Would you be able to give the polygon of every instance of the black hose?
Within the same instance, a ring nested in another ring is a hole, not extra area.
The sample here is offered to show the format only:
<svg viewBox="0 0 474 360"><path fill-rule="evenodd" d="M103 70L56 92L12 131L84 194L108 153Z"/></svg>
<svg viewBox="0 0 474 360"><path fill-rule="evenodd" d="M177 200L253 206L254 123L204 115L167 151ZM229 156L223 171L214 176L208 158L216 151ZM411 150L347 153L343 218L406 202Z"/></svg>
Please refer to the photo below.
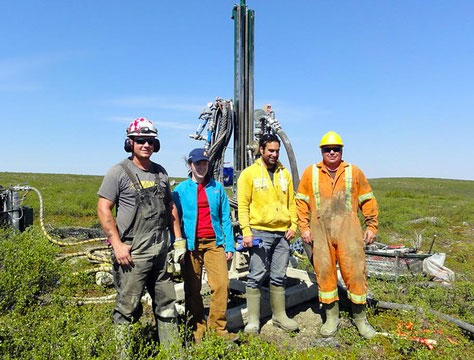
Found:
<svg viewBox="0 0 474 360"><path fill-rule="evenodd" d="M223 180L222 168L224 163L225 151L231 137L232 131L233 129L231 109L227 108L225 104L221 107L219 107L214 115L216 124L211 146L209 149L209 173L216 181L222 182Z"/></svg>
<svg viewBox="0 0 474 360"><path fill-rule="evenodd" d="M285 132L280 128L277 132L278 137L279 136L283 143L289 160L292 178L293 180L293 184L295 191L298 189L299 181L299 175L296 160L295 154L292 147L291 143L287 136Z"/></svg>

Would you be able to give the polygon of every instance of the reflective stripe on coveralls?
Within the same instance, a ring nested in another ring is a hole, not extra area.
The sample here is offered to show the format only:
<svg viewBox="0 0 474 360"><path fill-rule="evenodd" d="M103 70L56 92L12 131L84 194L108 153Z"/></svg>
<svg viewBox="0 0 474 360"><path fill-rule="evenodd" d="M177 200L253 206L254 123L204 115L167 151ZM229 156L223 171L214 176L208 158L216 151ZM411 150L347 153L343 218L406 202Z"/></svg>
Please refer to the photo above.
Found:
<svg viewBox="0 0 474 360"><path fill-rule="evenodd" d="M351 210L352 182L352 167L353 166L349 165L345 167L345 175L346 195L345 200L346 198L346 209L349 213ZM315 163L313 166L313 185L314 193L316 208L318 211L320 208L320 204L319 179L319 169ZM298 198L309 202L309 198L306 200L307 197L301 194L297 194ZM359 203L364 202L360 198L369 194L366 194L359 197Z"/></svg>
<svg viewBox="0 0 474 360"><path fill-rule="evenodd" d="M320 201L319 182L319 170L315 163L313 166L313 187L315 202L316 209L319 210L320 208Z"/></svg>
<svg viewBox="0 0 474 360"><path fill-rule="evenodd" d="M350 300L354 303L359 304L364 304L366 303L366 299L367 295L366 294L360 295L356 295L352 293L349 291L347 291L347 295Z"/></svg>
<svg viewBox="0 0 474 360"><path fill-rule="evenodd" d="M318 245L313 248L313 257L319 278L320 285L318 294L321 303L331 303L338 300L337 286L336 259L339 263L341 272L348 288L348 297L353 303L362 304L366 302L365 257L363 253L363 244L357 244L359 237L362 242L362 235L357 216L352 210L352 167L349 163L344 169L345 181L344 207L346 213L333 213L332 206L327 217L325 209L317 216L317 220L313 221L317 230L313 232L316 242L323 241ZM316 210L321 212L321 197L319 187L319 169L315 163L312 170L313 179L312 184ZM359 204L373 196L372 192L358 197ZM299 198L306 201L305 196L301 193ZM337 203L338 199L336 197L329 200ZM357 294L351 292L355 287ZM320 246L328 246L324 249ZM364 256L363 263L361 257Z"/></svg>
<svg viewBox="0 0 474 360"><path fill-rule="evenodd" d="M370 199L376 198L375 197L373 193L374 192L370 192L359 196L358 198L358 202L360 206L363 202L364 202Z"/></svg>
<svg viewBox="0 0 474 360"><path fill-rule="evenodd" d="M295 199L299 199L304 201L309 204L309 199L310 201L309 197L303 194L299 193L297 193L295 197Z"/></svg>
<svg viewBox="0 0 474 360"><path fill-rule="evenodd" d="M351 210L351 205L352 185L352 167L353 166L349 165L345 168L345 175L346 195L346 209L349 213Z"/></svg>

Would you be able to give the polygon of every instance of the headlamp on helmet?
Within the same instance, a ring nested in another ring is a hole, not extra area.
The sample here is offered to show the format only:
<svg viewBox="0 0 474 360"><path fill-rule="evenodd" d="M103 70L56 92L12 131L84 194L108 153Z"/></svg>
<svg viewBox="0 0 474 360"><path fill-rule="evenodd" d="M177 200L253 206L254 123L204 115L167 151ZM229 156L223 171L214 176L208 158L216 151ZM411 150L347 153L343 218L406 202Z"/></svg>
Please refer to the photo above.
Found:
<svg viewBox="0 0 474 360"><path fill-rule="evenodd" d="M153 152L158 152L160 148L160 143L158 139L157 140L158 133L156 128L151 121L143 117L135 119L131 122L127 128L126 132L128 137L125 141L124 146L124 150L129 153L132 152L132 145L130 140L136 137L153 137L154 139L153 144L154 148Z"/></svg>
<svg viewBox="0 0 474 360"><path fill-rule="evenodd" d="M158 133L156 128L151 121L143 117L135 119L131 122L126 131L128 137L143 136L150 136L157 137Z"/></svg>

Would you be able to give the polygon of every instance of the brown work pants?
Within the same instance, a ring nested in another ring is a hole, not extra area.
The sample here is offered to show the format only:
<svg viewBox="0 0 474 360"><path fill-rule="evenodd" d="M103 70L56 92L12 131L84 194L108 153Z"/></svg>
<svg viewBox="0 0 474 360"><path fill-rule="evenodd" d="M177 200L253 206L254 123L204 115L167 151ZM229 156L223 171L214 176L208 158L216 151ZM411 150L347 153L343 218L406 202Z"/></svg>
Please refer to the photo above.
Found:
<svg viewBox="0 0 474 360"><path fill-rule="evenodd" d="M313 237L313 260L319 288L319 302L329 304L338 300L337 283L337 269L336 265L338 262L342 277L347 287L349 299L354 303L362 304L366 303L367 284L364 246L362 230L360 224L357 214L350 212L334 215L321 215L312 220L311 228Z"/></svg>
<svg viewBox="0 0 474 360"><path fill-rule="evenodd" d="M215 330L218 335L226 333L226 326L227 324L226 315L228 296L228 272L224 249L222 246L216 246L216 239L198 239L195 251L186 251L183 276L184 280L185 300L186 312L191 316L190 323L193 329L193 333L195 341L200 341L204 335L206 328L203 300L201 295L202 273L203 264L206 270L211 291L210 308L208 320L208 327Z"/></svg>

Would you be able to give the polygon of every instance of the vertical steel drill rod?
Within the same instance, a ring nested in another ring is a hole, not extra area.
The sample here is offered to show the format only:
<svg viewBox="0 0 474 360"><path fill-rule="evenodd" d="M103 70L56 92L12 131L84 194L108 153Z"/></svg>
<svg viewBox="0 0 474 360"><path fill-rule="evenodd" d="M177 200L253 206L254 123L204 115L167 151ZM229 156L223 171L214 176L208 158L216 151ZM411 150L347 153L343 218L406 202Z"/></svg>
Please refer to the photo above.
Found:
<svg viewBox="0 0 474 360"><path fill-rule="evenodd" d="M235 178L237 178L241 171L250 164L247 147L254 140L254 121L253 117L254 105L254 11L247 8L245 1L241 1L240 5L235 5L233 9L234 29L234 103L236 112L234 126L234 164Z"/></svg>

